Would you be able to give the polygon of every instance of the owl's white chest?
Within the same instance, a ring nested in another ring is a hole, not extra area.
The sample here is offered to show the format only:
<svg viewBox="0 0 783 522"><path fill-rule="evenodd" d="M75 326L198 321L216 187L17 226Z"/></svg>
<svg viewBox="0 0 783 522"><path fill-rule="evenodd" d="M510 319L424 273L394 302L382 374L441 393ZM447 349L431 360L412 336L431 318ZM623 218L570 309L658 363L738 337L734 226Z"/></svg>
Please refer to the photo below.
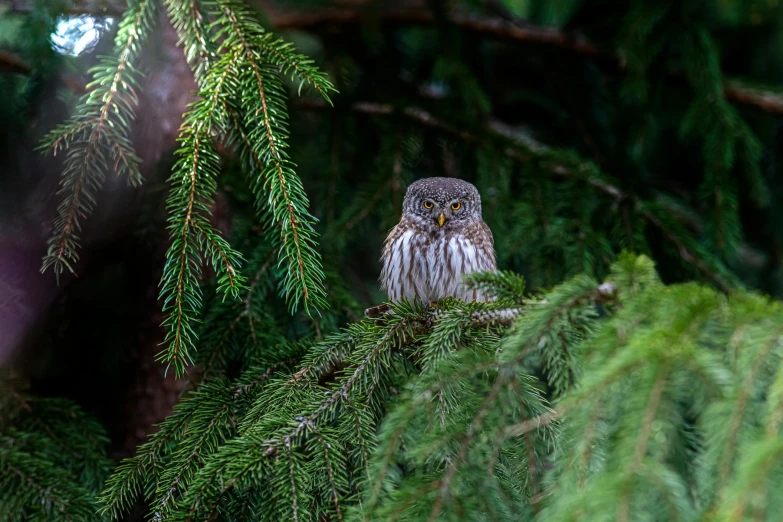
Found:
<svg viewBox="0 0 783 522"><path fill-rule="evenodd" d="M488 253L481 252L477 246L463 235L455 234L449 236L441 234L425 239L410 229L398 237L390 244L382 275L382 282L391 300L412 299L417 298L424 303L441 299L448 296L453 296L466 300L483 300L483 296L473 290L468 290L462 280L464 275L471 272L491 269L484 260L489 258Z"/></svg>

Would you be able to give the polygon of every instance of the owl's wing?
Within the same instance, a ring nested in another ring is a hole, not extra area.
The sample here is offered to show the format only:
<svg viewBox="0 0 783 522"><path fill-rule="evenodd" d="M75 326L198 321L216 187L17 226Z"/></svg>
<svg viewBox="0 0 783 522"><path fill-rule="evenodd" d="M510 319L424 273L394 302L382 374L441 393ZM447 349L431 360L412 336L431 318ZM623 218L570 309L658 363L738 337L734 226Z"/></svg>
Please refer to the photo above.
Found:
<svg viewBox="0 0 783 522"><path fill-rule="evenodd" d="M494 247L494 239L490 228L482 219L480 222L480 232L479 237L481 238L478 242L477 247L483 251L486 257L486 262L488 266L485 267L486 270L496 270L496 257Z"/></svg>
<svg viewBox="0 0 783 522"><path fill-rule="evenodd" d="M393 246L395 242L404 231L402 220L401 222L391 229L384 242L381 259L382 265L381 273L379 279L381 285L381 289L388 290L392 274L391 273L391 265L393 258Z"/></svg>

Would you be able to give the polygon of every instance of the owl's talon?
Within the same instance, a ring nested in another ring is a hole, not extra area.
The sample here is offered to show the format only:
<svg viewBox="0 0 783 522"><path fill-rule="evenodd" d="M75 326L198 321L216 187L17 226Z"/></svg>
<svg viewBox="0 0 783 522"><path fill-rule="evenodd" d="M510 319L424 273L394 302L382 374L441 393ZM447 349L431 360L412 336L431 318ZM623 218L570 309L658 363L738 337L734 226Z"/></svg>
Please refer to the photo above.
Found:
<svg viewBox="0 0 783 522"><path fill-rule="evenodd" d="M391 311L391 306L385 303L380 305L366 309L365 312L365 317L372 319L376 319L380 318L387 313Z"/></svg>

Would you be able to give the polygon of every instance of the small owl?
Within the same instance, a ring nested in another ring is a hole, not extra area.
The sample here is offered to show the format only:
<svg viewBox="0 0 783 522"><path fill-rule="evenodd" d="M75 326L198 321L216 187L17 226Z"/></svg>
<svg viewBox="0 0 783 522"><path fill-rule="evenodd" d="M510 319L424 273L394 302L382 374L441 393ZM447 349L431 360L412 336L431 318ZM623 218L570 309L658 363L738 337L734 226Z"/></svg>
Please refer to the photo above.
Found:
<svg viewBox="0 0 783 522"><path fill-rule="evenodd" d="M483 301L489 298L478 291L466 288L461 277L470 272L496 270L496 265L492 233L482 218L480 196L477 189L470 183L454 178L435 177L416 181L408 187L404 200L401 220L391 231L385 243L381 260L383 264L380 281L390 300L396 302L405 299L427 304L451 295L465 300Z"/></svg>

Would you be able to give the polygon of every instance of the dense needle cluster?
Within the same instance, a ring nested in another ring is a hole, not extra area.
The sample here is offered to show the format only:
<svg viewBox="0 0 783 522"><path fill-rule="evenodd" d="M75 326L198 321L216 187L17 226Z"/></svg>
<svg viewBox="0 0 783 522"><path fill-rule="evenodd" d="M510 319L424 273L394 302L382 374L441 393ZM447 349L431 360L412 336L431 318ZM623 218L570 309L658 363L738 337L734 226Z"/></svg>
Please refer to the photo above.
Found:
<svg viewBox="0 0 783 522"><path fill-rule="evenodd" d="M172 187L168 202L171 242L161 284L167 333L165 349L158 358L171 365L179 376L190 363L196 336L193 325L203 301L200 289L202 266L209 262L217 275L218 291L235 298L246 280L239 271L243 257L224 240L209 220L220 166L215 140L221 140L238 149L244 161L247 180L255 195L259 215L279 232L270 236L279 249L279 259L287 267L282 289L292 310L301 305L318 309L326 307L320 256L315 250L314 218L307 212L308 200L285 149L287 145L287 96L281 79L286 73L312 86L327 99L332 86L306 57L296 53L290 45L264 31L242 2L229 0L202 2L170 0L164 2L180 35L200 87L199 99L187 113L181 129L178 159L170 180ZM67 156L62 185L63 200L43 268L53 267L57 275L77 261L79 220L94 210L95 196L108 169L127 174L132 183L140 183L139 162L126 136L137 106L135 68L142 36L150 31L158 5L156 0L133 0L125 14L116 37L116 57L108 58L94 70L94 88L84 97L73 120L50 133L44 145L55 153L67 146Z"/></svg>

